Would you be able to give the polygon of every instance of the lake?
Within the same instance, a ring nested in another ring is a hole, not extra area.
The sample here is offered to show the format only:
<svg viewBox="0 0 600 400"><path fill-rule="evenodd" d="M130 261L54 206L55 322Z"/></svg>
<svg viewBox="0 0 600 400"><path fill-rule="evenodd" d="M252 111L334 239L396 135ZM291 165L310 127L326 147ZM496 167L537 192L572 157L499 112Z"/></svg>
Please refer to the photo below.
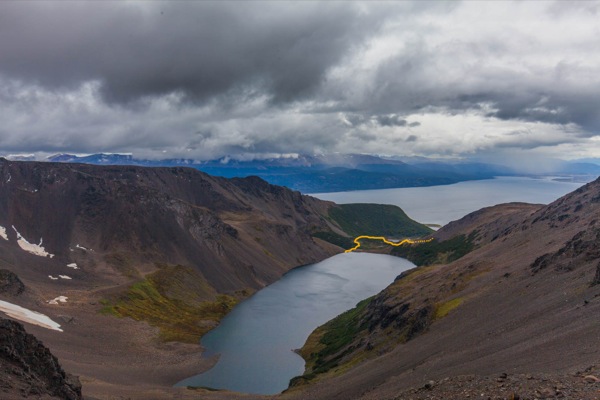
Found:
<svg viewBox="0 0 600 400"><path fill-rule="evenodd" d="M358 302L379 292L390 284L401 272L414 267L412 263L404 259L387 255L360 253L345 253L337 255L318 263L297 268L289 272L280 280L258 292L247 300L235 307L233 311L223 319L219 327L204 336L200 342L207 350L204 357L220 354L219 362L209 371L180 382L176 386L201 386L252 393L267 394L279 393L287 388L291 378L304 373L304 360L292 350L302 347L309 334L317 327L343 312L354 307Z"/></svg>
<svg viewBox="0 0 600 400"><path fill-rule="evenodd" d="M251 393L274 394L286 389L291 378L304 372L304 360L291 350L300 348L313 330L337 315L353 307L360 301L377 293L390 284L399 273L415 266L406 260L386 255L361 253L350 253L335 256L321 262L292 270L279 281L263 289L236 307L217 328L203 337L201 344L207 348L206 358L220 353L219 361L211 370L180 382L178 386L203 386ZM548 203L580 187L582 183L562 182L546 179L505 177L488 180L472 181L443 186L314 194L315 197L340 203L371 203L394 204L403 208L411 218L424 223L444 224L484 207L506 202Z"/></svg>
<svg viewBox="0 0 600 400"><path fill-rule="evenodd" d="M510 202L522 202L547 204L580 187L583 183L557 181L549 178L538 179L521 177L499 177L494 179L462 182L450 185L412 188L387 189L313 194L312 196L325 200L333 201L340 204L351 203L374 203L398 205L413 219L422 223L444 225L451 221L459 219L471 212L493 205Z"/></svg>

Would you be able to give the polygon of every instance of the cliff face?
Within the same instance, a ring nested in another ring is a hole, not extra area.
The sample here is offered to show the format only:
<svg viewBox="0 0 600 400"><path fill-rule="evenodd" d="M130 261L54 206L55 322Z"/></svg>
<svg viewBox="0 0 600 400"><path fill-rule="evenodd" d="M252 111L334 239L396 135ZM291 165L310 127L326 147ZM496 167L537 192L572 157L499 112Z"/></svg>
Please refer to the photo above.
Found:
<svg viewBox="0 0 600 400"><path fill-rule="evenodd" d="M372 299L356 308L351 319L342 315L316 330L301 353L309 360L307 374L294 383L317 382L304 388L303 396L318 398L390 398L411 385L421 385L429 380L464 374L539 373L571 373L584 370L595 364L599 356L597 342L598 335L597 314L600 310L600 265L600 179L548 205L507 204L480 210L446 226L435 234L438 240L422 246L398 250L397 254L413 260L423 266L403 274L391 285ZM340 320L345 320L347 329L338 329Z"/></svg>
<svg viewBox="0 0 600 400"><path fill-rule="evenodd" d="M78 378L65 373L58 361L43 344L32 335L27 333L20 323L0 318L0 397L7 400L24 398L77 400L82 399L81 387Z"/></svg>

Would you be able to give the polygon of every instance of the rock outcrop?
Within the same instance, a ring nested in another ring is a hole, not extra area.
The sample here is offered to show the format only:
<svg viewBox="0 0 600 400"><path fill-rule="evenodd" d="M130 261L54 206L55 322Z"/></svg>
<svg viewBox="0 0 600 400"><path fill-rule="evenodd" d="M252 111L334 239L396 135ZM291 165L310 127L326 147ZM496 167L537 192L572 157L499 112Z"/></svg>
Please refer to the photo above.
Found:
<svg viewBox="0 0 600 400"><path fill-rule="evenodd" d="M5 269L0 269L0 295L15 297L20 295L25 291L25 286L16 274L9 270Z"/></svg>
<svg viewBox="0 0 600 400"><path fill-rule="evenodd" d="M44 345L32 335L27 333L20 323L5 319L0 319L0 398L7 400L26 398L76 400L82 399L81 385L78 378L67 373L63 370L58 361Z"/></svg>

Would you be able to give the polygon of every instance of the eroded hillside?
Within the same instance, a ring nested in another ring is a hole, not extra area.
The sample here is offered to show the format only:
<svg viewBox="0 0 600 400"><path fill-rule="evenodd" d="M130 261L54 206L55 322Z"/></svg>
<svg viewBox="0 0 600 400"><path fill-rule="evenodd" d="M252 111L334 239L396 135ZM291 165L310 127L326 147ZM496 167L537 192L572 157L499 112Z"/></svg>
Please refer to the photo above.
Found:
<svg viewBox="0 0 600 400"><path fill-rule="evenodd" d="M123 393L125 386L135 388L137 384L168 386L185 377L207 368L212 361L201 358L198 340L240 301L261 288L275 281L292 268L322 260L344 250L344 243L353 237L343 224L351 224L354 230L375 223L369 215L392 215L394 233L413 235L416 228L428 233L429 229L410 220L396 207L362 205L349 216L342 207L267 183L258 177L238 179L217 178L189 168L155 168L24 162L0 160L0 267L4 270L0 284L0 297L11 304L44 314L28 329L47 344L70 371L83 376L84 389L96 393ZM358 218L362 206L366 217Z"/></svg>
<svg viewBox="0 0 600 400"><path fill-rule="evenodd" d="M600 310L599 260L600 236L600 181L595 181L548 205L507 204L480 210L446 226L436 233L436 241L416 247L406 247L393 250L397 255L406 257L423 266L403 274L384 291L317 329L309 338L301 353L307 360L307 370L304 376L295 379L290 395L300 398L377 399L399 398L411 386L420 387L429 381L470 374L495 377L503 374L567 374L590 369L599 359L597 314ZM420 395L415 391L405 394L416 398L428 398L426 389Z"/></svg>

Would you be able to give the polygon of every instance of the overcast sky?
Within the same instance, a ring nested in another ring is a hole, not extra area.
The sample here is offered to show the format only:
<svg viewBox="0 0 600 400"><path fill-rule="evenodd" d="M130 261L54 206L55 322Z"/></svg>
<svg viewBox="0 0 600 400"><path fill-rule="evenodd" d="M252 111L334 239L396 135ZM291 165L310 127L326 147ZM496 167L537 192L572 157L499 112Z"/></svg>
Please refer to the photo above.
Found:
<svg viewBox="0 0 600 400"><path fill-rule="evenodd" d="M226 155L265 156L301 153L360 153L457 157L496 157L510 154L525 158L545 155L567 159L600 156L600 2L508 2L492 1L444 2L196 2L4 1L0 5L0 153L58 153L132 152L136 157L210 159Z"/></svg>

